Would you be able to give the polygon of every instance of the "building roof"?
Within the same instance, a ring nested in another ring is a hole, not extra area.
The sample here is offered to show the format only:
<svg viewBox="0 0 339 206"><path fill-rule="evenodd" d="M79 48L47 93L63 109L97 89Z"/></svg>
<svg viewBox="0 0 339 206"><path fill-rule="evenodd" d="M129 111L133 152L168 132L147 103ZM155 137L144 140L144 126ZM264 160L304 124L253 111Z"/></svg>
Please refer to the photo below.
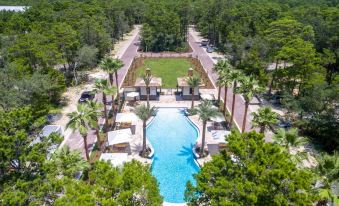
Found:
<svg viewBox="0 0 339 206"><path fill-rule="evenodd" d="M162 79L159 77L152 77L151 81L149 86L157 87L161 87L162 85ZM135 84L136 87L146 86L144 80L141 78L137 78Z"/></svg>
<svg viewBox="0 0 339 206"><path fill-rule="evenodd" d="M108 145L113 145L123 143L128 143L133 139L132 137L132 133L130 128L126 129L116 130L108 132Z"/></svg>
<svg viewBox="0 0 339 206"><path fill-rule="evenodd" d="M188 78L189 77L178 77L177 79L177 83L179 87L189 87L188 80L187 82ZM201 86L199 87L203 86L205 85L201 82L199 86Z"/></svg>
<svg viewBox="0 0 339 206"><path fill-rule="evenodd" d="M49 136L51 133L55 132L60 134L61 136L62 132L62 129L60 125L47 125L43 127L42 132L42 136L45 137Z"/></svg>
<svg viewBox="0 0 339 206"><path fill-rule="evenodd" d="M0 11L9 11L20 12L24 11L28 8L30 7L24 6L0 6Z"/></svg>

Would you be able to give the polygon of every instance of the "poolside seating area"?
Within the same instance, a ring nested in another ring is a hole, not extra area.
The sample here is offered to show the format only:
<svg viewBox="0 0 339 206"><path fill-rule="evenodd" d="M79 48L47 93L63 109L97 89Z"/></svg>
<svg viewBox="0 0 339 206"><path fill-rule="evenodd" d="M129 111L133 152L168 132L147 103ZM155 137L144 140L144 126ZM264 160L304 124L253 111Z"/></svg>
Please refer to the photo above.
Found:
<svg viewBox="0 0 339 206"><path fill-rule="evenodd" d="M137 106L142 104L146 104L146 98L142 97L145 93L146 89L142 79L138 78L136 81L135 87L127 87L122 89L123 104L120 113L117 113L115 117L115 129L107 134L106 153L111 154L123 154L127 155L127 161L134 159L141 160L139 161L149 163L153 160L149 159L141 158L139 154L142 148L142 135L143 131L142 126L142 122L134 113ZM221 112L220 115L207 122L207 126L205 140L205 149L211 154L207 157L199 160L204 161L208 161L212 155L219 154L221 150L227 148L227 142L225 138L231 133L227 128L226 120ZM183 79L178 78L181 87L188 87L185 89L181 88L181 92L186 91L187 98L183 98L183 93L172 92L160 95L158 90L161 86L161 79L154 77L152 85L155 87L150 89L150 95L158 95L158 98L150 98L150 105L156 107L174 107L191 108L191 96L188 85L184 84ZM215 103L216 91L211 89L202 89L198 87L195 91L196 96L195 101L196 106L200 104L202 100L208 100ZM198 115L188 116L189 119L199 128L200 132L196 145L201 144L201 139L202 123ZM152 145L147 141L147 147L152 148ZM153 119L151 118L148 122L149 122ZM189 75L191 75L189 70ZM154 151L152 151L153 156Z"/></svg>

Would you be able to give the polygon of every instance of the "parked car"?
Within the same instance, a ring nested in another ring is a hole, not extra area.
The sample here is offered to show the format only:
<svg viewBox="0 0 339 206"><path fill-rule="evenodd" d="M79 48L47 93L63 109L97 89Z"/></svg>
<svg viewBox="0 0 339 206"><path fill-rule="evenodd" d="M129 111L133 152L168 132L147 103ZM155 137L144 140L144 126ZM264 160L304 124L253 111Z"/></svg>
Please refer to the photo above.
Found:
<svg viewBox="0 0 339 206"><path fill-rule="evenodd" d="M79 98L79 103L81 103L92 100L94 99L95 95L92 91L84 91L81 95L80 100Z"/></svg>
<svg viewBox="0 0 339 206"><path fill-rule="evenodd" d="M209 42L207 39L203 39L201 42L201 46L207 46Z"/></svg>
<svg viewBox="0 0 339 206"><path fill-rule="evenodd" d="M214 52L214 48L210 46L207 46L206 50L209 54L210 53Z"/></svg>

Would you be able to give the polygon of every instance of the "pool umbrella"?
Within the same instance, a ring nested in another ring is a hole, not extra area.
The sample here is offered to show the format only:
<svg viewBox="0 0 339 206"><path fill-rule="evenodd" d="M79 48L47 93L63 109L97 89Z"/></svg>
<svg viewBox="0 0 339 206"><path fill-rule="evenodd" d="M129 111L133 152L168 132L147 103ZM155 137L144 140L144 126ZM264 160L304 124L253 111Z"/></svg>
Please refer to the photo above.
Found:
<svg viewBox="0 0 339 206"><path fill-rule="evenodd" d="M116 120L116 122L121 123L130 123L135 122L139 119L138 118L134 113L128 112L130 113L117 113Z"/></svg>
<svg viewBox="0 0 339 206"><path fill-rule="evenodd" d="M200 95L203 100L214 100L215 99L213 94L202 94Z"/></svg>

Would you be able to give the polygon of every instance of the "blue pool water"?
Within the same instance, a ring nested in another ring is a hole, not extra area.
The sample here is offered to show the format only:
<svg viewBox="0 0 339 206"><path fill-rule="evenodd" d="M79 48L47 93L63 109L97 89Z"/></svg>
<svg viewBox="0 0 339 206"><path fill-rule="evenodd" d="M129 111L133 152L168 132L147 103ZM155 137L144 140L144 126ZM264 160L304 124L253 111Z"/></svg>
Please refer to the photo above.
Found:
<svg viewBox="0 0 339 206"><path fill-rule="evenodd" d="M159 108L157 114L146 130L147 136L155 151L153 159L152 170L153 175L157 178L160 188L160 192L166 202L177 203L184 203L184 193L187 181L191 181L194 185L195 183L193 175L199 171L199 167L195 162L194 157L192 152L192 148L198 136L198 129L184 116L184 109L180 108Z"/></svg>

